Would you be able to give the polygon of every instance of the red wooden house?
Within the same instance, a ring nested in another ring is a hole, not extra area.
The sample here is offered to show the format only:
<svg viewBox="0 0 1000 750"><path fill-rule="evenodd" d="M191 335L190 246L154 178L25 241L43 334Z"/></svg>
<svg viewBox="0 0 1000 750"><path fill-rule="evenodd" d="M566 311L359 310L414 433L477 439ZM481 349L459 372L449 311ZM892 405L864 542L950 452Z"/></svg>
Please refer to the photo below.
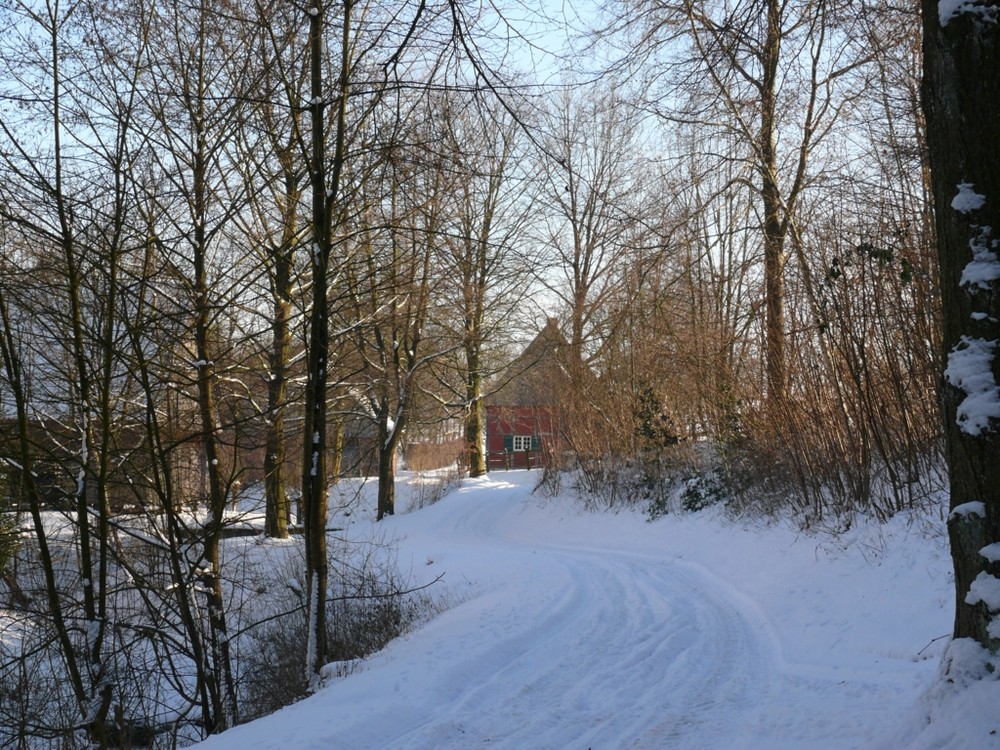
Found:
<svg viewBox="0 0 1000 750"><path fill-rule="evenodd" d="M557 322L550 317L545 326L519 357L508 366L500 381L500 385L486 401L487 418L486 445L488 469L524 469L551 464L560 454L562 449L559 401L561 395L566 393L569 382L569 370L566 365L570 347L559 330Z"/></svg>

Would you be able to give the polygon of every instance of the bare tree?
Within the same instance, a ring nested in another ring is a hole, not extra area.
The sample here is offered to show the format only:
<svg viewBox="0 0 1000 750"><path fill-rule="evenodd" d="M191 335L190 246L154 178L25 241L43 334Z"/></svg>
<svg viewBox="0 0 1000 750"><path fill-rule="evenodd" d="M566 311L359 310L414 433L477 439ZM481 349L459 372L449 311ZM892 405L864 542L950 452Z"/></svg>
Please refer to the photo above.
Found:
<svg viewBox="0 0 1000 750"><path fill-rule="evenodd" d="M188 8L152 8L148 33L158 52L151 62L155 74L149 86L142 88L142 103L148 115L143 128L150 158L149 178L135 182L152 245L179 286L188 318L188 341L178 345L187 351L186 371L173 373L177 387L192 389L198 428L194 438L201 446L207 480L206 493L207 516L202 535L202 560L196 561L189 572L190 583L204 593L210 627L203 716L205 733L221 730L237 722L237 707L223 588L220 551L225 515L237 475L227 440L220 405L220 380L226 370L226 356L232 347L225 330L225 314L245 286L244 274L255 272L240 263L226 235L247 203L246 186L235 179L234 154L244 103L256 86L257 72L241 49L242 35L231 17L203 2Z"/></svg>
<svg viewBox="0 0 1000 750"><path fill-rule="evenodd" d="M266 360L267 403L264 411L266 440L264 460L265 507L265 534L279 538L287 538L292 509L286 488L289 458L286 418L289 408L296 290L301 270L296 262L307 226L303 220L307 173L301 162L306 149L303 102L308 100L309 67L300 11L282 2L257 3L253 23L247 25L247 43L256 52L260 78L253 100L246 101L238 148L238 163L245 179L250 211L241 216L242 231L255 248L266 274L270 304L269 325L271 338Z"/></svg>
<svg viewBox="0 0 1000 750"><path fill-rule="evenodd" d="M477 96L468 100L457 95L442 107L445 153L457 174L448 191L455 193L452 203L455 216L446 220L449 227L440 261L443 265L445 308L435 322L462 346L450 360L459 374L461 385L451 385L447 372L438 379L449 391L462 416L469 475L476 478L487 471L483 442L486 427L484 401L487 381L499 371L496 350L508 337L503 333L518 323L518 313L531 287L527 254L520 246L529 216L530 201L525 193L529 178L518 172L517 160L526 156L519 149L520 124L497 106L489 106Z"/></svg>
<svg viewBox="0 0 1000 750"><path fill-rule="evenodd" d="M705 140L702 151L712 151L709 139L729 129L734 136L729 145L740 144L743 153L719 152L720 158L748 162L754 170L732 186L751 186L759 202L758 217L764 269L765 369L769 394L778 404L785 396L787 385L785 298L786 267L793 251L788 240L795 224L798 203L813 177L812 158L820 143L830 135L842 110L858 96L858 84L849 74L870 59L857 43L859 35L851 28L853 13L833 3L751 0L729 4L685 2L678 6L642 2L634 4L640 12L620 19L615 26L630 29L638 45L625 64L642 65L653 80L668 81L673 90L652 88L661 99L650 99L646 108L672 121L702 124Z"/></svg>
<svg viewBox="0 0 1000 750"><path fill-rule="evenodd" d="M550 157L543 173L544 200L548 208L543 242L550 259L543 267L552 266L556 273L540 275L539 281L559 300L567 315L572 361L578 370L601 346L601 332L595 325L600 312L615 293L615 284L625 248L620 241L637 218L634 208L639 202L635 189L640 182L639 165L635 152L638 138L637 123L630 119L630 110L621 92L611 85L599 95L584 96L566 92L551 114L551 142L547 147Z"/></svg>
<svg viewBox="0 0 1000 750"><path fill-rule="evenodd" d="M445 160L429 148L436 141L435 130L429 119L421 116L432 97L409 97L400 91L392 120L384 126L391 135L379 160L378 179L372 173L364 189L366 212L360 220L357 249L349 270L348 284L353 316L359 322L351 334L362 366L358 390L364 409L374 426L378 464L378 520L395 512L395 470L398 447L413 416L419 371L438 353L432 348L427 352L429 316L437 299L449 188L452 177Z"/></svg>
<svg viewBox="0 0 1000 750"><path fill-rule="evenodd" d="M109 489L113 447L119 431L121 346L117 308L122 264L128 237L127 176L135 157L133 127L136 99L132 90L145 52L143 39L115 47L122 54L115 67L97 65L113 42L93 4L13 4L3 9L12 31L0 56L11 96L25 103L17 118L5 113L0 129L4 191L0 199L8 272L35 272L19 286L0 291L4 323L4 364L15 407L22 480L34 523L36 542L46 571L45 588L52 623L80 715L77 722L101 748L109 742L109 712L116 695L109 673L107 645L115 624L109 608L111 551ZM49 535L40 512L44 494L30 467L42 456L74 468L72 496L80 600L64 591L66 584L52 567ZM82 644L70 623L80 617L88 636ZM49 385L39 387L43 372Z"/></svg>
<svg viewBox="0 0 1000 750"><path fill-rule="evenodd" d="M326 468L327 438L327 384L329 369L329 334L330 318L328 306L330 256L333 244L332 225L343 198L341 184L346 158L349 97L352 91L354 1L346 0L341 6L340 31L336 50L338 71L332 97L328 91L324 36L335 20L327 17L327 3L319 2L309 10L310 120L310 144L308 173L311 187L310 245L311 269L307 377L305 399L304 452L301 494L305 515L304 519L308 613L306 672L311 684L316 687L326 651L326 593L328 570L326 547L326 527L328 508L328 481ZM332 102L335 111L332 155L328 152L327 139L328 127L326 111Z"/></svg>

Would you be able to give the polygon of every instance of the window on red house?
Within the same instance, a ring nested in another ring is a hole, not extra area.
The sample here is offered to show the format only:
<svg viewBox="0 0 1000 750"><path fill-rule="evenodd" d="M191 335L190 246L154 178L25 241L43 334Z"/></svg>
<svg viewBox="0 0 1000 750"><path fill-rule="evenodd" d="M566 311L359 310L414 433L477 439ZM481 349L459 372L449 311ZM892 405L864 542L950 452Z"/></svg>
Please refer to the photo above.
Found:
<svg viewBox="0 0 1000 750"><path fill-rule="evenodd" d="M536 451L540 450L540 441L538 437L533 435L515 435L512 440L511 449L516 452L523 451Z"/></svg>

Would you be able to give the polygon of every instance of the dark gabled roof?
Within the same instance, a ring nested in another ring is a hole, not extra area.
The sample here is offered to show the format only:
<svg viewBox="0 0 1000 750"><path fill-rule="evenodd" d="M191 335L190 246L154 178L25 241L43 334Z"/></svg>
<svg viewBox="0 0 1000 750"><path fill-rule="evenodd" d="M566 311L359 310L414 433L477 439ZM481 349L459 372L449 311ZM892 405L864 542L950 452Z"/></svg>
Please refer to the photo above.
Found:
<svg viewBox="0 0 1000 750"><path fill-rule="evenodd" d="M548 318L545 326L518 357L511 362L498 380L498 388L486 399L489 404L501 406L531 406L556 405L565 393L570 381L569 359L570 355L570 346L560 330L556 319Z"/></svg>

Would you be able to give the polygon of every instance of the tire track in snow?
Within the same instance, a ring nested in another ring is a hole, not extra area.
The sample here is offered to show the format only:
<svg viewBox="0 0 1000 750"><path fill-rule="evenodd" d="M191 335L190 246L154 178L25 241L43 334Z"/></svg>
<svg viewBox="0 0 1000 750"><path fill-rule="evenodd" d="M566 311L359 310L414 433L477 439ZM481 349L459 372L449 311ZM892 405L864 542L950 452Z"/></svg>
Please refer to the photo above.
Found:
<svg viewBox="0 0 1000 750"><path fill-rule="evenodd" d="M513 511L510 497L463 507L441 530L443 541L474 546L488 554L507 558L505 565L524 572L488 599L476 619L506 634L501 641L470 650L456 663L442 663L440 679L453 686L454 701L384 744L388 748L463 748L481 746L513 748L699 748L736 746L752 698L767 681L768 666L773 660L766 639L717 585L690 567L644 556L524 542L504 536L502 522Z"/></svg>

